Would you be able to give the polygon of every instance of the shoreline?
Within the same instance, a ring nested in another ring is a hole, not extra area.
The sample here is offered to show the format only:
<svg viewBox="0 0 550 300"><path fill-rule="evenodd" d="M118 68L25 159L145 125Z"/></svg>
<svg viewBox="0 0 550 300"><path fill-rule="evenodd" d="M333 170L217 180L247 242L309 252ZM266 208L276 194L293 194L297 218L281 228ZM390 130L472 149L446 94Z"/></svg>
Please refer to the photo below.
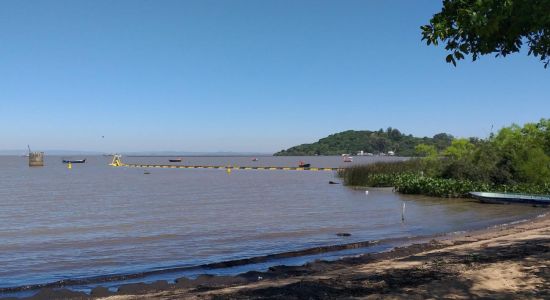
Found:
<svg viewBox="0 0 550 300"><path fill-rule="evenodd" d="M1 298L6 299L106 299L110 300L187 298L192 299L247 299L251 298L274 299L299 299L300 290L309 291L314 299L348 298L360 294L366 296L375 294L383 298L390 295L396 296L395 288L407 294L420 295L434 282L441 282L457 276L472 275L476 268L464 267L492 261L494 255L501 258L500 252L510 250L512 254L503 256L493 268L497 268L496 276L512 267L519 268L516 260L531 255L529 262L543 265L542 280L535 275L535 281L547 286L550 281L550 213L546 212L534 218L461 233L450 233L432 236L430 241L396 248L389 251L364 254L346 257L333 261L318 260L299 266L274 266L265 271L251 271L233 276L200 275L195 279L179 278L173 283L162 280L151 283L131 283L121 285L116 293L104 287L93 288L90 294L64 289L42 288L33 296L25 298ZM388 281L407 281L406 290L401 285L388 289ZM507 292L516 295L527 292L517 286ZM383 280L367 288L363 287L366 279L370 285L373 278ZM356 281L363 282L358 286L347 286ZM445 287L439 284L439 289L443 292L448 292ZM483 296L483 291L479 291L473 296ZM411 274L417 279L409 283ZM457 251L467 253L458 256ZM544 260L535 256L542 255ZM503 248L503 242L509 246Z"/></svg>
<svg viewBox="0 0 550 300"><path fill-rule="evenodd" d="M146 280L148 276L174 273L185 271L201 270L205 271L257 264L281 259L306 257L314 255L329 253L337 253L343 251L355 249L366 249L380 244L380 240L374 240L372 241L361 241L309 248L299 250L282 252L271 254L239 259L221 261L198 265L177 267L125 274L116 274L84 278L67 279L46 283L0 288L0 293L14 293L28 291L36 291L47 288L61 288L85 285L100 285L103 283L114 282L136 279L141 279ZM395 238L395 240L405 240L410 238ZM390 241L393 239L387 239L386 241Z"/></svg>
<svg viewBox="0 0 550 300"><path fill-rule="evenodd" d="M117 288L137 282L147 284L155 281L150 278L165 275L178 280L203 276L210 271L219 271L214 273L226 273L221 270L228 270L232 268L251 266L251 271L240 272L230 276L236 277L243 274L252 272L261 273L265 271L258 271L259 267L254 266L262 265L265 269L282 266L292 268L316 261L323 260L330 262L343 259L341 258L384 252L397 247L406 247L414 243L427 241L440 236L455 233L451 232L448 233L438 233L426 235L397 237L375 240L359 241L322 246L282 252L239 259L219 261L198 265L185 266L123 274L112 274L80 278L70 278L51 282L8 287L0 287L0 300L9 299L14 296L5 296L1 293L6 295L22 293L36 293L42 290L53 289L63 289L79 291L85 286L101 287L110 283L119 282L114 288ZM288 259L302 262L298 264L288 264ZM183 273L191 271L191 275L178 276L177 273ZM32 296L16 296L20 299L32 298ZM88 292L94 289L89 287ZM212 275L217 277L220 275Z"/></svg>

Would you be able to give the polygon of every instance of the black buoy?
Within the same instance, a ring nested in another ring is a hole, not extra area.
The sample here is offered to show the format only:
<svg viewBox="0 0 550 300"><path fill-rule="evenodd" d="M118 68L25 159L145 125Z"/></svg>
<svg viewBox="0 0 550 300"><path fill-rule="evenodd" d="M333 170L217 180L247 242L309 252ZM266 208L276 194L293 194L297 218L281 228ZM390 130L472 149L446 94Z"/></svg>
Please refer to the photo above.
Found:
<svg viewBox="0 0 550 300"><path fill-rule="evenodd" d="M329 180L329 184L340 184L338 182L330 181Z"/></svg>

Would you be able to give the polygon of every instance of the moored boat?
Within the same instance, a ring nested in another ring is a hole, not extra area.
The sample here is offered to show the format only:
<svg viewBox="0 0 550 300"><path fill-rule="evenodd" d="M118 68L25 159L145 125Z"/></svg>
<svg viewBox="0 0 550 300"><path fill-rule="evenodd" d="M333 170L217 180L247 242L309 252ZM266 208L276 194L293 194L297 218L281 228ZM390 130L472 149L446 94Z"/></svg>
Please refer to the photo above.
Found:
<svg viewBox="0 0 550 300"><path fill-rule="evenodd" d="M77 163L85 163L86 161L86 159L74 160L69 160L63 159L62 161L67 164L70 163L72 164Z"/></svg>
<svg viewBox="0 0 550 300"><path fill-rule="evenodd" d="M183 160L180 158L176 158L178 159L169 159L169 162L180 162Z"/></svg>
<svg viewBox="0 0 550 300"><path fill-rule="evenodd" d="M545 205L550 205L550 196L534 195L523 194L505 193L478 192L477 192L469 192L471 197L485 203L505 204L516 203L524 204Z"/></svg>
<svg viewBox="0 0 550 300"><path fill-rule="evenodd" d="M300 168L308 168L312 165L311 164L303 162L304 161L300 161L298 165Z"/></svg>

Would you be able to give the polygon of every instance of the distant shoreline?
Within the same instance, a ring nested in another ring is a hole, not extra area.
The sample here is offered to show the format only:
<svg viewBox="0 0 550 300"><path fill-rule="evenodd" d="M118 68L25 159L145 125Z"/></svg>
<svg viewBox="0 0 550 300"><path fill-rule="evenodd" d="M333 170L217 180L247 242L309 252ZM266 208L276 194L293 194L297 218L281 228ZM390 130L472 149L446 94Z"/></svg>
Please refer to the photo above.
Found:
<svg viewBox="0 0 550 300"><path fill-rule="evenodd" d="M217 154L209 155L190 154L186 155L182 154L180 155L174 154L176 155L126 155L122 153L123 157L273 157L273 155L267 154L253 155L255 154L247 155L243 154L229 155L215 155Z"/></svg>

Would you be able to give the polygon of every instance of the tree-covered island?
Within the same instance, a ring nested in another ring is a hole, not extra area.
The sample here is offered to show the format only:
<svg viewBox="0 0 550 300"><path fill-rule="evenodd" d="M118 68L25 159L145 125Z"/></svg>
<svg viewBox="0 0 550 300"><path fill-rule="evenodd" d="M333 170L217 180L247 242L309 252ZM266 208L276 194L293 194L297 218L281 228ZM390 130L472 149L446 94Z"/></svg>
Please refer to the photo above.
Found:
<svg viewBox="0 0 550 300"><path fill-rule="evenodd" d="M309 144L303 144L275 153L274 156L295 156L318 155L328 155L355 154L362 151L366 154L371 153L375 155L380 154L386 154L390 151L399 156L414 156L416 152L415 148L420 144L429 145L440 151L448 147L453 139L451 135L444 133L437 134L432 137L416 137L402 133L397 129L389 127L385 130L381 129L377 131L361 130L363 131L350 130L330 135L316 142Z"/></svg>

